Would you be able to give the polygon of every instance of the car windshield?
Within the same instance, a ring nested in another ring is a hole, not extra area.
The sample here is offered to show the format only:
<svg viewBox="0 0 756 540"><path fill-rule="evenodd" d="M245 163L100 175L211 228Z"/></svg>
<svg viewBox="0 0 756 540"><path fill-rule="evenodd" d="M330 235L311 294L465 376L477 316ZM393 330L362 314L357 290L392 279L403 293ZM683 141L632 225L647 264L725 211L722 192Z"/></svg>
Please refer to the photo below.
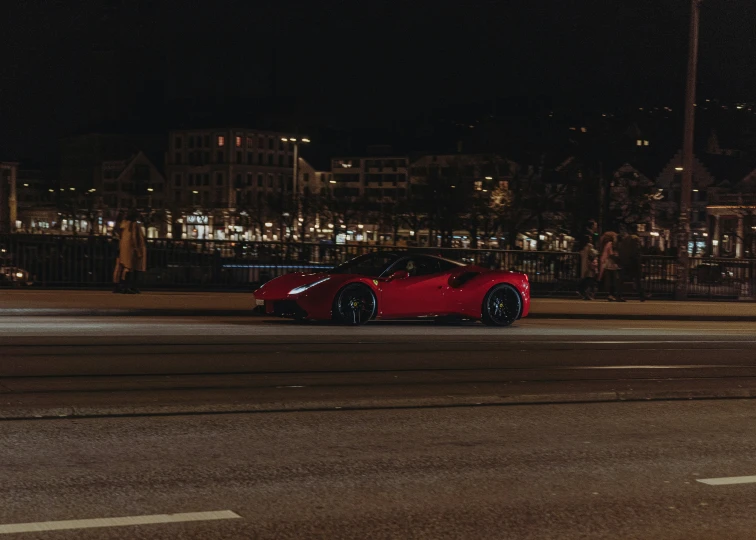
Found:
<svg viewBox="0 0 756 540"><path fill-rule="evenodd" d="M357 257L334 268L330 273L341 274L356 274L371 277L378 277L391 265L398 260L400 256L394 253L373 253Z"/></svg>

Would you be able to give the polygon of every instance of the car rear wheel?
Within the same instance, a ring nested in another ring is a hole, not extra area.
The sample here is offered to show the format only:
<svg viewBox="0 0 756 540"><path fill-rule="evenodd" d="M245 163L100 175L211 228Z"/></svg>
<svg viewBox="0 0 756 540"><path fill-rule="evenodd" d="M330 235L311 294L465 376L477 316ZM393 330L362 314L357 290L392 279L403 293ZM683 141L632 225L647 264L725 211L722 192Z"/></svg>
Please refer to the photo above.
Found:
<svg viewBox="0 0 756 540"><path fill-rule="evenodd" d="M377 303L373 291L367 286L360 284L351 284L342 289L335 299L333 312L335 321L342 324L357 326L366 323L375 316Z"/></svg>
<svg viewBox="0 0 756 540"><path fill-rule="evenodd" d="M487 293L482 306L482 322L487 325L504 327L509 326L517 320L521 312L522 306L522 299L516 289L510 285L506 284L501 284L494 287Z"/></svg>

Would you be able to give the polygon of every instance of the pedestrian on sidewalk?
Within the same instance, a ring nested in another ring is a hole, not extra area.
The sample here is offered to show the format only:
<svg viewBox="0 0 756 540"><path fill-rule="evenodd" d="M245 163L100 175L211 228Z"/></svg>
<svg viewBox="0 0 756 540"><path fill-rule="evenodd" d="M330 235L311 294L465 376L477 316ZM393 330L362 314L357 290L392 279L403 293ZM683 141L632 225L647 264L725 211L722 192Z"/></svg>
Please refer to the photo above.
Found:
<svg viewBox="0 0 756 540"><path fill-rule="evenodd" d="M618 262L617 243L617 233L608 230L601 238L600 274L598 279L603 280L605 289L608 294L608 300L611 302L615 301L622 302L626 301L622 298L619 275L620 267Z"/></svg>
<svg viewBox="0 0 756 540"><path fill-rule="evenodd" d="M635 235L625 235L620 242L618 250L621 280L621 283L632 282L640 298L640 302L644 302L647 298L643 286L643 277L640 238Z"/></svg>
<svg viewBox="0 0 756 540"><path fill-rule="evenodd" d="M594 300L597 286L596 282L596 278L598 274L598 253L594 246L592 236L585 235L582 240L583 247L579 250L581 263L580 270L580 280L578 284L578 294L585 300Z"/></svg>
<svg viewBox="0 0 756 540"><path fill-rule="evenodd" d="M137 209L131 209L120 225L120 234L119 257L116 270L119 283L117 291L126 294L139 294L140 292L137 286L138 273L146 271L146 246L144 230L141 224L141 217Z"/></svg>

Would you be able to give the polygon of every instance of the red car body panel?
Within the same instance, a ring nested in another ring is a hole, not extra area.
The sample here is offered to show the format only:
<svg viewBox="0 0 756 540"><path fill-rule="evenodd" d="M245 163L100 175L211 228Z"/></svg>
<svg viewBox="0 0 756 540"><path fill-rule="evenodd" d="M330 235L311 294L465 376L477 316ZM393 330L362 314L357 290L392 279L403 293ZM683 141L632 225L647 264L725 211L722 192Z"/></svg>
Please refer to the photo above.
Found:
<svg viewBox="0 0 756 540"><path fill-rule="evenodd" d="M260 288L255 295L256 299L264 301L266 313L272 315L295 316L294 310L302 318L317 320L332 320L334 302L339 292L348 284L361 283L370 288L376 296L377 304L376 319L397 319L454 315L477 319L482 317L483 300L492 287L505 283L512 285L520 294L522 302L521 318L528 315L530 306L530 287L527 276L523 273L503 271L493 271L471 265L456 267L452 270L423 276L412 276L396 279L383 277L375 278L355 274L327 273L308 274L302 273L292 273L272 280ZM321 281L326 280L298 294L289 294L294 288Z"/></svg>

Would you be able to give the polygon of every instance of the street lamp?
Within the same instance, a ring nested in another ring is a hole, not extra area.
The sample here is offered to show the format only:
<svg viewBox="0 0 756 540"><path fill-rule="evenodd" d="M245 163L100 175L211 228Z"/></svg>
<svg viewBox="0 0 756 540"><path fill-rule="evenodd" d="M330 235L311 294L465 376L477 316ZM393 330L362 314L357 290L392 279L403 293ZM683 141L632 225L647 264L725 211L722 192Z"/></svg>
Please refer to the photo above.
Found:
<svg viewBox="0 0 756 540"><path fill-rule="evenodd" d="M693 154L697 69L698 43L701 0L691 0L687 81L686 88L684 134L682 157L682 169L678 242L678 267L675 294L676 299L681 300L687 299L688 291L688 243L690 235L690 212L692 193Z"/></svg>

